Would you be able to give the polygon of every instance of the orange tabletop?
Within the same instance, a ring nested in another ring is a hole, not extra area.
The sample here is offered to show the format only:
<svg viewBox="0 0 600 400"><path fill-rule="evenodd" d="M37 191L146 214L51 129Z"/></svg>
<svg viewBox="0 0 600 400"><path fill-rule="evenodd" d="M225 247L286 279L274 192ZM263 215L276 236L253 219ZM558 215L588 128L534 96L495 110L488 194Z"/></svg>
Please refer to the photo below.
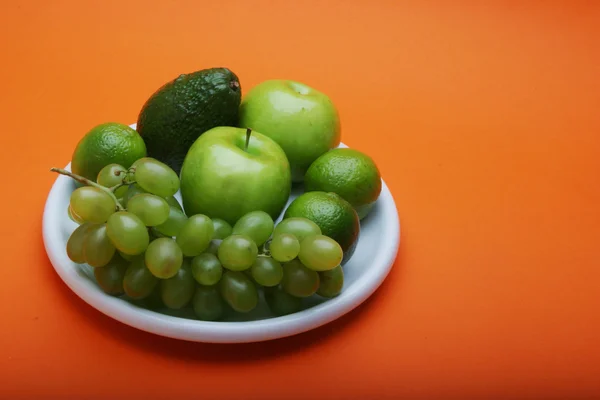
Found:
<svg viewBox="0 0 600 400"><path fill-rule="evenodd" d="M4 2L0 5L2 163L1 275L0 392L1 399L185 399L600 399L600 7L597 2L294 1L66 1ZM402 228L400 251L389 278L367 302L340 320L305 334L265 343L240 345L209 345L173 340L138 331L101 314L73 294L55 273L45 253L41 235L41 218L46 197L56 177L49 169L66 165L79 138L94 125L109 121L133 123L144 101L157 87L181 73L214 66L228 66L240 76L243 91L270 77L300 80L329 94L340 110L344 142L373 156L396 200Z"/></svg>

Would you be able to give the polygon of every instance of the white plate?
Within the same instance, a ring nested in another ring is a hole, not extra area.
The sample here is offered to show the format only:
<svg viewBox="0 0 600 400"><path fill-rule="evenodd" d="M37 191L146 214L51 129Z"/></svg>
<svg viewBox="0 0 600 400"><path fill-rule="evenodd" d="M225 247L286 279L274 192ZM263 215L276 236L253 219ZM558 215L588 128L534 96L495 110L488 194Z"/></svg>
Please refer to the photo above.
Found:
<svg viewBox="0 0 600 400"><path fill-rule="evenodd" d="M367 299L380 285L389 273L398 250L400 229L396 206L387 185L383 182L382 192L372 211L361 223L361 232L355 253L344 267L345 281L342 293L334 299L323 299L315 295L307 300L308 308L294 314L280 317L272 317L262 297L258 307L247 315L239 315L238 319L219 322L198 321L190 312L176 312L168 310L152 311L121 298L107 295L96 284L91 267L74 263L68 257L65 249L68 238L77 225L67 216L70 195L76 186L70 177L59 175L52 188L46 202L43 218L43 238L48 256L57 273L70 289L91 306L105 314L125 324L155 334L178 339L201 342L226 343L253 342L275 339L300 333L316 328L334 320L349 312ZM295 190L288 203L302 192ZM69 170L70 164L65 168Z"/></svg>

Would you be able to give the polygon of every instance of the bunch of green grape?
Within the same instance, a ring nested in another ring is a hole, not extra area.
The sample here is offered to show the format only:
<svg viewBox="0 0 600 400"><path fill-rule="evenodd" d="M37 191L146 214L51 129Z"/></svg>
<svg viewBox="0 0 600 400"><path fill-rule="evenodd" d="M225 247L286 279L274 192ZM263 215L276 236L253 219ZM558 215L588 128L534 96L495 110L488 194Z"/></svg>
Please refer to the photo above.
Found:
<svg viewBox="0 0 600 400"><path fill-rule="evenodd" d="M72 262L85 263L93 267L97 284L108 294L118 296L124 295L135 300L153 299L153 304L173 309L192 308L198 319L214 321L222 319L228 311L243 313L250 312L258 305L261 290L270 309L277 315L286 315L303 309L303 299L316 294L326 298L336 297L342 291L344 276L341 264L343 252L338 242L322 234L316 223L304 218L288 218L276 225L271 217L263 211L252 211L243 216L232 226L224 220L200 214L187 216L175 197L180 185L178 176L169 166L153 158L146 157L138 160L128 169L116 164L109 165L101 170L95 182L78 188L71 195L68 214L79 225L70 236L65 250Z"/></svg>

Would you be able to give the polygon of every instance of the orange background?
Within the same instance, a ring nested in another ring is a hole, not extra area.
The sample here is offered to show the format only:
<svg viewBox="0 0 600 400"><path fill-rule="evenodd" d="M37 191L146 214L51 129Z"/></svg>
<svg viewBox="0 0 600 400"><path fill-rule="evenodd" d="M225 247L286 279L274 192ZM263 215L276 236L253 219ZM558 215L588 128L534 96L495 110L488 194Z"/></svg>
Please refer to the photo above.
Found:
<svg viewBox="0 0 600 400"><path fill-rule="evenodd" d="M2 178L1 261L0 399L41 398L192 398L285 399L486 398L569 399L600 398L600 206L600 2L526 2L358 1L190 1L54 1L34 2L3 1L0 6L1 92ZM395 267L379 291L355 312L320 329L291 338L251 345L206 345L166 339L129 328L97 312L71 293L54 272L45 254L41 237L41 219L45 198L56 177L48 168L67 164L77 140L94 125L108 121L133 123L144 100L160 85L181 73L214 66L228 66L239 75L244 90L268 78L293 78L325 91L338 104L343 123L343 141L374 156L395 198L402 224L402 241Z"/></svg>

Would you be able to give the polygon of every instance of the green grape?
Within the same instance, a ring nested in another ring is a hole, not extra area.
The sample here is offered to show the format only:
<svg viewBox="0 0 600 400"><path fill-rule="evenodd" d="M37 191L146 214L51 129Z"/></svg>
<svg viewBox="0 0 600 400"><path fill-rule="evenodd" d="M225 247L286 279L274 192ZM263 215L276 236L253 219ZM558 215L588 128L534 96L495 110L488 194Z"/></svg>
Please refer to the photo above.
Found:
<svg viewBox="0 0 600 400"><path fill-rule="evenodd" d="M107 229L106 224L99 224L90 228L87 232L83 246L86 262L93 267L101 267L109 263L113 257L116 251L115 247L107 235Z"/></svg>
<svg viewBox="0 0 600 400"><path fill-rule="evenodd" d="M212 218L213 226L213 239L224 239L232 234L232 228L230 224L224 220L217 218Z"/></svg>
<svg viewBox="0 0 600 400"><path fill-rule="evenodd" d="M306 218L298 217L293 217L282 220L275 228L273 234L274 237L283 233L288 233L294 235L301 244L305 237L320 234L322 233L318 225L312 221Z"/></svg>
<svg viewBox="0 0 600 400"><path fill-rule="evenodd" d="M223 240L218 250L218 257L223 267L233 271L241 271L251 267L256 259L258 252L257 246L248 236L242 235L231 235Z"/></svg>
<svg viewBox="0 0 600 400"><path fill-rule="evenodd" d="M265 288L264 294L265 296L265 300L270 309L275 315L280 316L291 314L300 311L302 308L303 303L302 298L293 296L286 292L279 286L271 288Z"/></svg>
<svg viewBox="0 0 600 400"><path fill-rule="evenodd" d="M71 220L76 223L80 225L86 222L82 220L82 218L73 212L71 207L69 204L68 211L68 215Z"/></svg>
<svg viewBox="0 0 600 400"><path fill-rule="evenodd" d="M191 262L191 269L193 276L198 283L206 286L215 285L221 278L223 271L221 263L215 255L210 253L203 253L193 258Z"/></svg>
<svg viewBox="0 0 600 400"><path fill-rule="evenodd" d="M151 242L159 238L165 237L169 237L170 239L170 236L163 235L163 234L157 231L155 227L151 227L147 230L149 231L150 242Z"/></svg>
<svg viewBox="0 0 600 400"><path fill-rule="evenodd" d="M169 215L167 220L162 224L155 226L154 229L165 236L174 237L178 235L181 229L187 220L186 215L180 210L174 207L169 207Z"/></svg>
<svg viewBox="0 0 600 400"><path fill-rule="evenodd" d="M258 291L256 286L243 272L237 271L225 271L220 281L219 288L223 299L230 305L232 309L238 312L248 312L254 309L258 303Z"/></svg>
<svg viewBox="0 0 600 400"><path fill-rule="evenodd" d="M113 163L108 165L101 169L97 177L96 182L104 187L111 188L122 183L126 175L127 171L124 167L118 164ZM128 189L126 185L118 188L113 192L117 198L121 197L125 195Z"/></svg>
<svg viewBox="0 0 600 400"><path fill-rule="evenodd" d="M341 263L343 256L343 251L341 247L336 241L325 235L314 235L305 238L301 243L300 250L298 257L304 266L316 271L324 271L332 269Z"/></svg>
<svg viewBox="0 0 600 400"><path fill-rule="evenodd" d="M140 306L145 308L149 310L155 310L155 311L159 310L165 306L162 300L160 293L160 284L161 280L159 278L157 283L154 288L150 294L142 299L138 300L137 302Z"/></svg>
<svg viewBox="0 0 600 400"><path fill-rule="evenodd" d="M331 298L335 297L341 293L343 287L344 281L344 274L341 265L339 265L334 268L326 271L318 272L320 280L319 288L316 293L322 297Z"/></svg>
<svg viewBox="0 0 600 400"><path fill-rule="evenodd" d="M256 260L250 269L251 275L255 282L262 286L269 287L276 286L281 282L283 275L283 269L280 263L272 258L260 256Z"/></svg>
<svg viewBox="0 0 600 400"><path fill-rule="evenodd" d="M117 250L117 252L121 257L127 261L131 262L132 261L137 257L140 255L130 255L120 252L122 251Z"/></svg>
<svg viewBox="0 0 600 400"><path fill-rule="evenodd" d="M183 212L184 211L181 205L177 199L173 196L167 196L165 199L169 205L170 207L174 207Z"/></svg>
<svg viewBox="0 0 600 400"><path fill-rule="evenodd" d="M237 221L233 227L232 234L237 235L245 235L249 237L259 246L263 245L272 234L274 227L274 223L270 215L263 211L253 211L244 215Z"/></svg>
<svg viewBox="0 0 600 400"><path fill-rule="evenodd" d="M126 193L122 196L123 200L121 204L125 207L127 207L130 199L139 194L147 193L146 191L142 189L139 185L135 184L130 184L127 189Z"/></svg>
<svg viewBox="0 0 600 400"><path fill-rule="evenodd" d="M173 277L160 281L160 292L162 301L167 308L174 309L180 309L186 306L191 300L195 292L196 284L189 267L181 267Z"/></svg>
<svg viewBox="0 0 600 400"><path fill-rule="evenodd" d="M298 297L308 297L314 294L318 290L319 284L319 276L317 272L306 267L299 260L295 259L288 262L283 265L283 277L281 283L283 290L292 295Z"/></svg>
<svg viewBox="0 0 600 400"><path fill-rule="evenodd" d="M223 315L225 311L225 304L216 286L205 286L199 285L196 289L192 302L193 309L198 319L208 321L215 321L220 319Z"/></svg>
<svg viewBox="0 0 600 400"><path fill-rule="evenodd" d="M84 223L76 228L72 233L69 238L67 242L66 249L67 254L70 260L76 263L82 264L86 262L84 248L84 244L87 233L95 224L88 223Z"/></svg>
<svg viewBox="0 0 600 400"><path fill-rule="evenodd" d="M145 264L143 258L138 258L127 267L123 280L123 288L126 295L133 299L137 300L146 298L152 293L159 281L150 271Z"/></svg>
<svg viewBox="0 0 600 400"><path fill-rule="evenodd" d="M218 248L220 247L221 241L222 240L211 240L207 249L206 249L204 253L208 253L212 254L216 256L218 255Z"/></svg>
<svg viewBox="0 0 600 400"><path fill-rule="evenodd" d="M161 293L161 289L160 291L161 286L160 284L161 280L159 278L158 283L150 294L141 301L141 305L146 308L152 310L159 310L165 306L162 300Z"/></svg>
<svg viewBox="0 0 600 400"><path fill-rule="evenodd" d="M292 234L286 233L282 233L274 236L270 243L269 249L272 257L276 260L282 262L286 262L291 260L297 257L299 253L300 249L300 243L297 238Z"/></svg>
<svg viewBox="0 0 600 400"><path fill-rule="evenodd" d="M202 214L197 214L188 218L181 228L177 236L176 240L184 255L190 257L197 256L207 249L212 239L214 227L210 218Z"/></svg>
<svg viewBox="0 0 600 400"><path fill-rule="evenodd" d="M141 219L134 214L126 211L119 211L110 216L107 222L107 232L108 236L117 249L122 253L129 255L137 255L143 253L149 245L149 236L148 231Z"/></svg>
<svg viewBox="0 0 600 400"><path fill-rule="evenodd" d="M137 183L141 188L148 192L161 197L167 197L175 195L179 189L180 183L177 173L167 165L160 161L149 157L145 157L138 160L131 166L135 168L134 176Z"/></svg>
<svg viewBox="0 0 600 400"><path fill-rule="evenodd" d="M79 216L83 221L95 223L101 223L106 222L109 217L116 211L116 204L110 195L103 190L92 186L84 186L78 188L71 194L70 201L70 205L72 212Z"/></svg>
<svg viewBox="0 0 600 400"><path fill-rule="evenodd" d="M147 193L142 193L136 195L129 199L127 206L128 211L138 216L146 226L155 226L160 225L166 222L169 216L170 209L166 200L160 197Z"/></svg>
<svg viewBox="0 0 600 400"><path fill-rule="evenodd" d="M124 278L128 265L127 261L125 260L117 254L113 258L107 265L99 268L94 268L94 275L98 284L105 293L116 296L124 294L123 283Z"/></svg>
<svg viewBox="0 0 600 400"><path fill-rule="evenodd" d="M183 255L181 250L173 238L158 238L150 243L146 250L144 259L148 268L155 277L162 279L167 279L175 276L181 267L183 262Z"/></svg>

